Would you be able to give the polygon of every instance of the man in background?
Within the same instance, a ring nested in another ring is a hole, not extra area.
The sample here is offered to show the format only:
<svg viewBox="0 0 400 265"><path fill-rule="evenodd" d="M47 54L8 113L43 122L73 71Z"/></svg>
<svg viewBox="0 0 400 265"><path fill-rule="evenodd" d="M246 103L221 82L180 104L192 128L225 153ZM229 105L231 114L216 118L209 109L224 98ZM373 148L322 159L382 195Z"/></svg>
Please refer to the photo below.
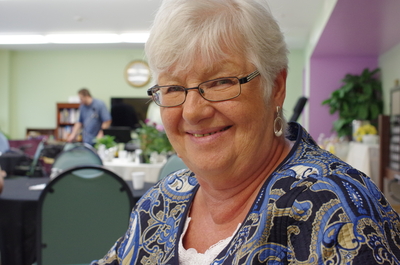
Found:
<svg viewBox="0 0 400 265"><path fill-rule="evenodd" d="M88 89L84 88L78 91L81 104L79 108L79 121L75 123L73 129L71 133L67 139L68 142L72 142L76 137L82 128L82 136L83 142L92 145L94 145L96 138L101 138L103 135L103 129L107 129L111 124L111 116L107 109L105 104L100 100L93 98L92 97Z"/></svg>

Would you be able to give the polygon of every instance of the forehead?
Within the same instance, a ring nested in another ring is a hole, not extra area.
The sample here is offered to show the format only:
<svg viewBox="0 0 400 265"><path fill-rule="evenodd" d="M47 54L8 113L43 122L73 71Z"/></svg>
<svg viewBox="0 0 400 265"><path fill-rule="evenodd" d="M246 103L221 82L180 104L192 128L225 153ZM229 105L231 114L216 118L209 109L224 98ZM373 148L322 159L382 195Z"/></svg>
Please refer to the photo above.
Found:
<svg viewBox="0 0 400 265"><path fill-rule="evenodd" d="M219 78L217 77L235 76L247 73L247 69L252 69L251 64L242 57L237 55L232 55L231 57L227 57L216 60L212 62L205 61L198 58L194 64L190 68L183 69L176 64L161 72L158 76L158 83L164 83L170 81L184 81L187 79L195 79L198 81L205 81L208 79Z"/></svg>
<svg viewBox="0 0 400 265"><path fill-rule="evenodd" d="M86 101L87 99L87 97L81 94L79 94L79 97L81 101Z"/></svg>

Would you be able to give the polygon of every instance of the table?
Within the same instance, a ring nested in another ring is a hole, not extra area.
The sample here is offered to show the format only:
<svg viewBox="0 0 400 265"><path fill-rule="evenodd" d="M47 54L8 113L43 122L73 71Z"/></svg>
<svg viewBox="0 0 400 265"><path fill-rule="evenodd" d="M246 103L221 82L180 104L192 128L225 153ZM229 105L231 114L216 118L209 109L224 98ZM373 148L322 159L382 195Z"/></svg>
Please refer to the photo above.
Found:
<svg viewBox="0 0 400 265"><path fill-rule="evenodd" d="M1 155L0 156L0 166L2 170L6 171L7 175L13 175L14 173L15 166L19 165L21 162L29 160L28 159L26 155L21 153L8 152Z"/></svg>
<svg viewBox="0 0 400 265"><path fill-rule="evenodd" d="M0 196L0 248L2 264L32 264L35 260L36 220L36 213L40 191L28 191L29 186L43 183L47 183L48 180L42 179L32 179L17 178L13 179L5 179L3 192Z"/></svg>
<svg viewBox="0 0 400 265"><path fill-rule="evenodd" d="M111 161L103 161L103 166L112 171L118 175L122 178L127 181L132 181L131 172L145 172L145 182L154 183L158 182L158 176L161 169L165 163L157 163L153 164L143 163L138 164L127 160L115 158Z"/></svg>
<svg viewBox="0 0 400 265"><path fill-rule="evenodd" d="M369 176L374 182L379 187L379 144L366 144L352 141L349 145L349 149L346 161L347 163Z"/></svg>
<svg viewBox="0 0 400 265"><path fill-rule="evenodd" d="M51 180L48 178L38 178L16 177L14 178L5 178L3 193L0 194L0 242L1 264L8 265L30 265L36 261L36 225L38 202L42 190L30 190L29 187L40 184L46 184ZM145 183L144 189L140 190L133 190L131 181L126 181L129 186L136 201L149 189L155 184L153 183Z"/></svg>

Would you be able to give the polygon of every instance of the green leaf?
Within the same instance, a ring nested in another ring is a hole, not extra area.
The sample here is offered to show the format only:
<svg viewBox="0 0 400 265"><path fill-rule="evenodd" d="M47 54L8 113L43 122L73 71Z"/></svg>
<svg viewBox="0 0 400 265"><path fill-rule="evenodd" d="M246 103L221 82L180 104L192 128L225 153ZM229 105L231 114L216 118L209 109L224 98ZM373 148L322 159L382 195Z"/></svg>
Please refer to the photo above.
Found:
<svg viewBox="0 0 400 265"><path fill-rule="evenodd" d="M347 93L348 93L353 90L354 84L351 82L346 84L340 88L340 92L341 98L345 97Z"/></svg>
<svg viewBox="0 0 400 265"><path fill-rule="evenodd" d="M332 99L328 99L324 100L321 104L321 105L325 105L330 104L330 103Z"/></svg>
<svg viewBox="0 0 400 265"><path fill-rule="evenodd" d="M363 91L362 96L366 99L370 98L372 95L373 89L371 83L365 83L364 85L363 83L362 89Z"/></svg>
<svg viewBox="0 0 400 265"><path fill-rule="evenodd" d="M379 114L383 113L382 112L379 107L378 104L371 104L370 107L370 117L368 118L372 119L370 120L378 118Z"/></svg>
<svg viewBox="0 0 400 265"><path fill-rule="evenodd" d="M362 120L368 120L368 112L369 106L367 105L360 105L357 110L357 118L355 119Z"/></svg>
<svg viewBox="0 0 400 265"><path fill-rule="evenodd" d="M340 137L343 136L347 136L351 135L351 122L353 121L346 119L337 119L333 124L334 129L337 133L339 138Z"/></svg>

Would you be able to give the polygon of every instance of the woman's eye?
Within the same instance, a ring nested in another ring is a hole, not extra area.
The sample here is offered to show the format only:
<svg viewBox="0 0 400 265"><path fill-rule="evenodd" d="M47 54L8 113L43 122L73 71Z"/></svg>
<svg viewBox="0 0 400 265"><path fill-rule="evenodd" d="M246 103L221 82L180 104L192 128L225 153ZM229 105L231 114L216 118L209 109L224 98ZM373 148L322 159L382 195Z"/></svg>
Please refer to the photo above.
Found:
<svg viewBox="0 0 400 265"><path fill-rule="evenodd" d="M181 87L177 86L170 86L165 89L165 93L181 92L185 90Z"/></svg>
<svg viewBox="0 0 400 265"><path fill-rule="evenodd" d="M210 84L209 88L218 89L222 89L228 87L229 87L235 84L235 83L233 79L218 79L220 80L215 80L211 83Z"/></svg>
<svg viewBox="0 0 400 265"><path fill-rule="evenodd" d="M223 80L219 80L218 83L220 85L228 84L232 84L233 83L231 79L221 79Z"/></svg>

